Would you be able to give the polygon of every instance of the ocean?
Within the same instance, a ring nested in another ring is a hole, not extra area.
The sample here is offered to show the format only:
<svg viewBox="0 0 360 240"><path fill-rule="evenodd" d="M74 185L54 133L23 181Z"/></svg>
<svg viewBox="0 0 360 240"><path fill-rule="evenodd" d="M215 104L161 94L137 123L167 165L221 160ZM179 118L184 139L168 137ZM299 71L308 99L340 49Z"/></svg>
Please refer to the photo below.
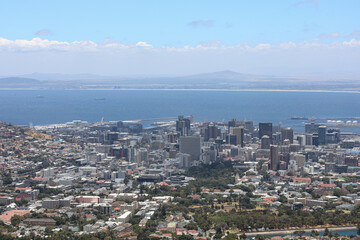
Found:
<svg viewBox="0 0 360 240"><path fill-rule="evenodd" d="M256 123L261 122L271 122L276 125L282 122L282 126L293 127L296 132L304 132L304 127L300 126L303 120L290 120L291 116L310 117L315 117L324 122L329 118L343 119L360 117L360 111L359 107L360 93L326 92L258 91L207 91L185 90L181 91L169 90L0 90L0 121L21 125L29 125L30 122L36 125L63 123L75 120L81 120L91 122L99 122L102 118L106 121L146 119L151 118L162 118L193 115L195 121L228 121L234 118L238 120L252 120ZM342 131L360 133L360 128L341 128Z"/></svg>

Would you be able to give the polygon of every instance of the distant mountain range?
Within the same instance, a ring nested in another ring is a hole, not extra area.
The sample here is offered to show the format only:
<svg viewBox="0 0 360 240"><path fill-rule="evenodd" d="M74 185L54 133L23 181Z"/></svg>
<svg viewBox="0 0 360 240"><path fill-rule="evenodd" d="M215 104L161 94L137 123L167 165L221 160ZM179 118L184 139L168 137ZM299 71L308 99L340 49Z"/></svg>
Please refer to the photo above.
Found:
<svg viewBox="0 0 360 240"><path fill-rule="evenodd" d="M284 77L261 75L246 74L229 71L222 71L218 72L172 77L145 77L139 76L135 77L117 76L103 76L91 74L49 74L37 73L29 74L13 77L0 78L0 88L35 89L214 89L228 89L257 90L261 89L276 90L321 90L344 91L360 91L360 82L356 79L327 79L316 79L289 77Z"/></svg>

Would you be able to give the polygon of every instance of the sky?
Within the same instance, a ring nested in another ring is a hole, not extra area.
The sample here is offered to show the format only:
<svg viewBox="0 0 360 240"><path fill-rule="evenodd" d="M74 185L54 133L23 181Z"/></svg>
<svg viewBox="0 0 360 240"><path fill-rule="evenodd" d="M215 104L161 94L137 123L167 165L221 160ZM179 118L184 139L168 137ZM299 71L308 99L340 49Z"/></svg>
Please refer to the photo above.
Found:
<svg viewBox="0 0 360 240"><path fill-rule="evenodd" d="M63 73L68 74L87 73L112 76L159 75L183 75L228 70L245 73L258 74L318 76L353 78L360 77L359 61L360 57L360 1L356 0L225 0L221 1L211 0L184 1L172 0L106 0L102 1L88 0L1 0L0 8L0 76L18 75L36 72L45 73Z"/></svg>

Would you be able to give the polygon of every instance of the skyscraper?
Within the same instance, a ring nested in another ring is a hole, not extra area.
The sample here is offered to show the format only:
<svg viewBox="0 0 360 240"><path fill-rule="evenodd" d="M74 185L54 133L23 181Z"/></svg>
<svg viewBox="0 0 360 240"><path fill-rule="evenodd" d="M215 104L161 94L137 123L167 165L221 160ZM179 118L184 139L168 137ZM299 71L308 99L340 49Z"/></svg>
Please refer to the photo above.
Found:
<svg viewBox="0 0 360 240"><path fill-rule="evenodd" d="M245 121L244 126L245 126L245 130L247 130L247 133L253 134L254 130L253 121Z"/></svg>
<svg viewBox="0 0 360 240"><path fill-rule="evenodd" d="M269 136L270 140L272 140L272 123L259 123L259 139L260 139L265 135Z"/></svg>
<svg viewBox="0 0 360 240"><path fill-rule="evenodd" d="M199 136L184 136L180 137L180 152L182 153L186 153L190 155L192 160L196 160L195 161L199 160L199 159L201 152L201 137Z"/></svg>
<svg viewBox="0 0 360 240"><path fill-rule="evenodd" d="M230 134L235 135L236 137L236 145L240 145L242 148L244 145L244 127L230 127Z"/></svg>
<svg viewBox="0 0 360 240"><path fill-rule="evenodd" d="M147 164L148 162L148 152L146 148L141 148L136 151L136 164L137 162L138 166L142 166Z"/></svg>
<svg viewBox="0 0 360 240"><path fill-rule="evenodd" d="M270 148L270 169L275 171L278 170L279 160L279 150L277 145L271 145Z"/></svg>
<svg viewBox="0 0 360 240"><path fill-rule="evenodd" d="M207 141L210 139L216 139L219 135L219 128L214 125L210 125L206 127L205 130L204 136L204 140Z"/></svg>
<svg viewBox="0 0 360 240"><path fill-rule="evenodd" d="M284 140L288 139L292 145L293 141L293 137L294 137L293 129L289 128L282 128L281 131L281 137L283 143L284 141Z"/></svg>
<svg viewBox="0 0 360 240"><path fill-rule="evenodd" d="M269 137L270 136L264 135L261 139L261 149L270 149L271 141Z"/></svg>
<svg viewBox="0 0 360 240"><path fill-rule="evenodd" d="M180 135L183 136L188 136L190 131L190 119L186 118L183 116L179 116L177 121L176 122L176 131L180 132Z"/></svg>
<svg viewBox="0 0 360 240"><path fill-rule="evenodd" d="M318 133L318 129L320 125L321 124L313 123L309 123L305 124L305 133L312 133L310 134Z"/></svg>
<svg viewBox="0 0 360 240"><path fill-rule="evenodd" d="M326 143L326 126L319 126L318 131L318 141L319 145L325 145Z"/></svg>

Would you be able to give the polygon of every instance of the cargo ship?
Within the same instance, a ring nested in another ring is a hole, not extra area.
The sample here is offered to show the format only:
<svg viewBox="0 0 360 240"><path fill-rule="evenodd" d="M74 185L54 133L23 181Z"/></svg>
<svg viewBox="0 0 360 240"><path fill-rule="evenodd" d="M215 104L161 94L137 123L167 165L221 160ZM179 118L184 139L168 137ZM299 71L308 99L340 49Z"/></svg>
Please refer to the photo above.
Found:
<svg viewBox="0 0 360 240"><path fill-rule="evenodd" d="M308 120L308 118L306 117L293 116L289 119L294 120Z"/></svg>

